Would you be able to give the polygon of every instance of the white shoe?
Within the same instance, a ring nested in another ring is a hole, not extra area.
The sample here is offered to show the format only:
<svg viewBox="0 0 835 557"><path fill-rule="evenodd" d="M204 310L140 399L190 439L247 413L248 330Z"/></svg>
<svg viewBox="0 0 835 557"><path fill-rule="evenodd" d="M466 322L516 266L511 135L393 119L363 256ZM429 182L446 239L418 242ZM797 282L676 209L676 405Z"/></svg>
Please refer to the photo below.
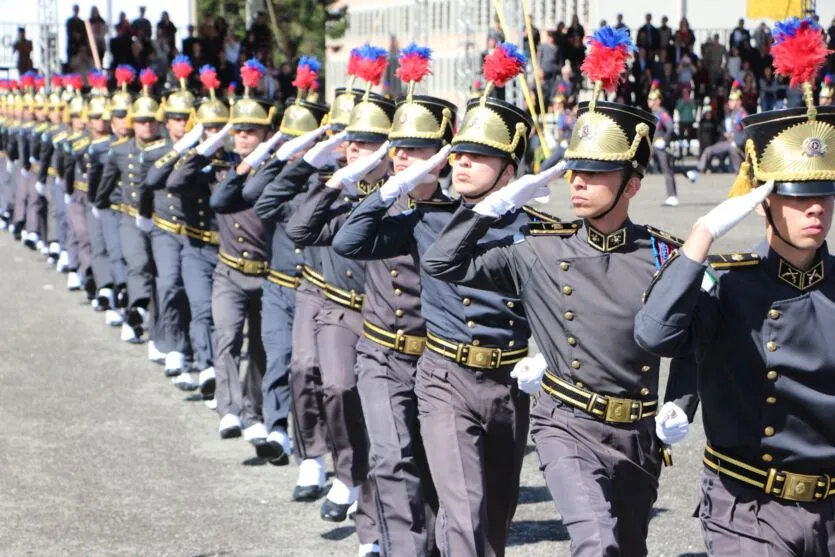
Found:
<svg viewBox="0 0 835 557"><path fill-rule="evenodd" d="M60 244L56 241L54 241L49 244L49 254L54 256L59 257L61 253L61 249Z"/></svg>
<svg viewBox="0 0 835 557"><path fill-rule="evenodd" d="M82 283L80 275L76 272L71 272L68 274L67 285L68 290L72 291L76 291L81 289Z"/></svg>
<svg viewBox="0 0 835 557"><path fill-rule="evenodd" d="M189 372L183 371L178 376L171 378L174 385L181 390L188 391L193 391L197 389L198 385L193 379Z"/></svg>
<svg viewBox="0 0 835 557"><path fill-rule="evenodd" d="M20 241L23 243L27 242L29 238L29 234L24 228L21 232Z"/></svg>
<svg viewBox="0 0 835 557"><path fill-rule="evenodd" d="M264 423L258 422L243 430L243 435L245 440L252 443L265 441L268 436Z"/></svg>
<svg viewBox="0 0 835 557"><path fill-rule="evenodd" d="M284 429L279 427L277 430L269 433L266 440L269 443L281 446L284 453L289 457L292 453L292 446L288 434Z"/></svg>
<svg viewBox="0 0 835 557"><path fill-rule="evenodd" d="M298 477L296 485L304 487L315 485L321 487L324 485L326 477L325 468L324 457L321 456L313 459L304 459L300 464Z"/></svg>
<svg viewBox="0 0 835 557"><path fill-rule="evenodd" d="M666 206L675 207L680 205L680 203L677 197L675 196L670 196L664 201L663 205Z"/></svg>
<svg viewBox="0 0 835 557"><path fill-rule="evenodd" d="M355 520L355 518L358 508L358 501L355 501L348 509L346 515L349 520ZM362 554L363 556L366 554Z"/></svg>
<svg viewBox="0 0 835 557"><path fill-rule="evenodd" d="M118 327L123 325L123 319L121 315L118 311L112 309L108 309L105 313L105 323L109 326L114 327Z"/></svg>
<svg viewBox="0 0 835 557"><path fill-rule="evenodd" d="M225 414L220 421L218 429L221 438L225 439L235 437L239 437L241 434L242 424L239 417L233 414Z"/></svg>
<svg viewBox="0 0 835 557"><path fill-rule="evenodd" d="M48 245L44 242L40 240L39 239L36 243L36 249L44 256L48 256L49 252Z"/></svg>
<svg viewBox="0 0 835 557"><path fill-rule="evenodd" d="M205 406L209 409L213 411L217 409L217 403L216 399L212 399L203 401Z"/></svg>
<svg viewBox="0 0 835 557"><path fill-rule="evenodd" d="M164 372L167 377L174 377L180 375L184 369L184 355L179 352L173 351L166 354L165 357Z"/></svg>
<svg viewBox="0 0 835 557"><path fill-rule="evenodd" d="M0 231L5 230L7 230L8 226L8 224L6 220L0 220Z"/></svg>
<svg viewBox="0 0 835 557"><path fill-rule="evenodd" d="M166 354L161 352L157 350L155 344L152 339L148 344L148 356L149 360L155 363L164 363L166 358Z"/></svg>
<svg viewBox="0 0 835 557"><path fill-rule="evenodd" d="M380 547L378 543L370 543L368 544L360 544L358 553L359 557L364 557L370 554L380 554Z"/></svg>
<svg viewBox="0 0 835 557"><path fill-rule="evenodd" d="M62 273L66 272L69 266L69 259L68 252L64 251L61 251L58 257L58 262L57 260L56 268L57 272Z"/></svg>
<svg viewBox="0 0 835 557"><path fill-rule="evenodd" d="M699 172L696 170L690 170L686 172L686 175L688 179L691 183L696 183L699 177Z"/></svg>
<svg viewBox="0 0 835 557"><path fill-rule="evenodd" d="M216 387L216 376L214 367L210 367L203 370L199 373L198 380L199 388L204 400L207 401L213 398Z"/></svg>
<svg viewBox="0 0 835 557"><path fill-rule="evenodd" d="M359 490L359 486L349 487L337 478L335 478L326 498L333 503L341 505L350 505L358 500Z"/></svg>
<svg viewBox="0 0 835 557"><path fill-rule="evenodd" d="M136 332L133 327L123 322L121 329L120 340L125 342L129 342L136 343L139 338L136 334Z"/></svg>

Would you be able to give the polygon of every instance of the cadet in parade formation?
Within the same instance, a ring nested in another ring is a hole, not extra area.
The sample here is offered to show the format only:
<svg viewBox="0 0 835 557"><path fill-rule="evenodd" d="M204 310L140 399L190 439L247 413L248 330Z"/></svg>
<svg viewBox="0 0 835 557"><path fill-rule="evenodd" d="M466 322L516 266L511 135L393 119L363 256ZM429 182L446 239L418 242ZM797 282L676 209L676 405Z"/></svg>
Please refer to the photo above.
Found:
<svg viewBox="0 0 835 557"><path fill-rule="evenodd" d="M833 88L825 79L815 107L813 82L827 56L819 28L811 19L778 24L773 52L776 71L804 90L807 107L746 116L733 89L724 142L707 150L700 171L714 155L728 155L739 172L730 198L696 222L686 242L629 217L652 159L666 177L668 206L679 205L667 149L674 127L654 87L647 111L597 98L615 90L634 47L626 31L603 26L592 35L582 73L595 86L590 100L579 104L569 139L539 174L519 175L534 127L527 112L490 94L526 70L526 58L513 44L502 43L484 60L485 89L459 117L453 102L417 92L431 70L431 50L413 43L400 50L396 73L407 93L396 100L372 92L385 75L388 51L367 44L350 52L347 86L337 89L331 106L319 100L319 61L301 56L293 83L298 93L281 108L258 96L266 68L253 58L241 67L242 96L220 99L218 72L211 65L199 68L202 96L186 87L194 69L186 57L174 58L171 87L157 97L157 76L146 68L138 77L128 65L115 68L111 94L104 74L55 76L48 82L31 72L0 87L0 225L55 266L128 343L144 345L174 384L217 412L220 438L244 437L262 460L284 468L294 455L299 467L293 502L323 501L318 514L327 522L355 521L360 557L503 557L519 494L520 473L530 430L548 489L568 530L572 556L646 556L649 522L663 464L671 464L671 446L684 438L701 399L707 437L699 514L709 555L828 555L835 550L835 523L830 502L835 446L830 430L833 388L822 374L835 365L827 334L832 328L835 263L825 244L835 202L835 111L828 106ZM752 210L765 217L765 240L752 251L712 255L709 248ZM527 205L564 177L575 220L564 221ZM659 393L661 357L672 357L665 394ZM443 192L438 178L451 168L451 193ZM334 480L326 487L326 454L333 460ZM528 352L532 337L540 353Z"/></svg>

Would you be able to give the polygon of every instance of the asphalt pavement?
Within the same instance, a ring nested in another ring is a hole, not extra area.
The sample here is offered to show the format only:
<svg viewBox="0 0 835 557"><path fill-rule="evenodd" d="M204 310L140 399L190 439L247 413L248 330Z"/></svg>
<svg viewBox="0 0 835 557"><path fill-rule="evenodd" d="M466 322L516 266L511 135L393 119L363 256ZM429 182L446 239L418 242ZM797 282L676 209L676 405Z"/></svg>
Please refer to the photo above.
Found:
<svg viewBox="0 0 835 557"><path fill-rule="evenodd" d="M106 327L102 316L83 303L83 294L66 292L64 275L56 274L41 257L14 242L9 233L0 233L0 406L0 555L297 556L356 556L357 542L351 521L335 525L319 519L319 505L289 502L297 471L294 465L278 468L257 460L251 447L242 440L221 440L217 435L217 415L172 386L160 367L147 360L147 348L119 342L119 330ZM661 486L649 534L650 555L680 557L704 554L698 521L691 516L697 503L703 433L699 414L689 436L674 448L675 465L662 473ZM530 445L522 476L520 502L512 528L507 556L570 555L568 537L543 481L534 448ZM695 186L679 176L680 208L660 208L665 195L661 176L648 177L632 206L632 219L684 237L697 218L723 199L733 177L729 175L706 176ZM763 219L751 215L716 246L718 250L747 250L763 236ZM565 183L555 186L548 209L559 217L571 218Z"/></svg>

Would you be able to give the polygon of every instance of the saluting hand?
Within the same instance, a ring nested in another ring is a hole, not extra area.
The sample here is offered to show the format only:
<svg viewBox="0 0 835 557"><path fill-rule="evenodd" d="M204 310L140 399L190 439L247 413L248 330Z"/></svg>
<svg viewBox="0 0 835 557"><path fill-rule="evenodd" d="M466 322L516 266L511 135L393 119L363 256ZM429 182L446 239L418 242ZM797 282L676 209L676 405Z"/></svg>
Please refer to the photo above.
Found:
<svg viewBox="0 0 835 557"><path fill-rule="evenodd" d="M352 184L356 184L372 171L380 165L380 161L385 157L389 147L389 142L385 141L378 150L371 154L360 158L355 161L336 171L331 179L326 182L326 186L333 188L340 188L346 185Z"/></svg>
<svg viewBox="0 0 835 557"><path fill-rule="evenodd" d="M565 174L566 161L561 161L553 167L538 174L529 174L492 193L474 207L474 211L485 216L497 218L507 213L520 208L533 198L549 196L549 183Z"/></svg>
<svg viewBox="0 0 835 557"><path fill-rule="evenodd" d="M287 161L295 154L300 152L314 144L319 137L325 132L328 126L321 126L321 127L289 140L279 147L276 153L276 158L282 161Z"/></svg>
<svg viewBox="0 0 835 557"><path fill-rule="evenodd" d="M345 140L348 132L342 131L325 140L318 142L304 155L303 160L314 168L320 169L335 161L336 156L336 150Z"/></svg>
<svg viewBox="0 0 835 557"><path fill-rule="evenodd" d="M198 123L178 141L173 146L173 150L180 154L184 153L198 142L202 136L204 130L202 124Z"/></svg>
<svg viewBox="0 0 835 557"><path fill-rule="evenodd" d="M200 155L206 157L210 157L222 147L225 142L228 135L232 128L232 123L227 123L220 131L203 141L195 148L195 152Z"/></svg>
<svg viewBox="0 0 835 557"><path fill-rule="evenodd" d="M425 161L416 162L402 171L388 179L380 189L380 197L383 202L387 203L411 191L421 184L427 184L437 182L439 172L445 167L445 163L452 146L448 145L443 147L440 151Z"/></svg>

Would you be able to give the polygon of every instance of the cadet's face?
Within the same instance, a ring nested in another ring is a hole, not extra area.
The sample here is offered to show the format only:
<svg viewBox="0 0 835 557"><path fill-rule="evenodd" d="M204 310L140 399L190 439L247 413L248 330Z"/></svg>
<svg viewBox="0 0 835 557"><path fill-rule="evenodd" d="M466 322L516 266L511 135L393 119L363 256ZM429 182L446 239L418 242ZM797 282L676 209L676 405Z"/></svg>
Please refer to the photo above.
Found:
<svg viewBox="0 0 835 557"><path fill-rule="evenodd" d="M204 126L204 137L207 138L211 137L218 133L222 128L222 126L214 125Z"/></svg>
<svg viewBox="0 0 835 557"><path fill-rule="evenodd" d="M166 119L166 128L170 135L172 140L176 142L184 136L187 122L187 119L183 118L172 118L170 117Z"/></svg>
<svg viewBox="0 0 835 557"><path fill-rule="evenodd" d="M266 136L266 130L258 128L260 129L246 130L237 130L234 137L235 152L241 156L244 157L248 155L254 150L256 146L264 140Z"/></svg>
<svg viewBox="0 0 835 557"><path fill-rule="evenodd" d="M71 125L74 131L80 131L84 129L85 125L81 117L79 116L73 116L71 119Z"/></svg>
<svg viewBox="0 0 835 557"><path fill-rule="evenodd" d="M100 118L91 118L89 121L90 128L94 133L101 134L107 133L109 126L109 122Z"/></svg>
<svg viewBox="0 0 835 557"><path fill-rule="evenodd" d="M452 165L452 184L456 191L468 201L477 201L491 192L506 185L513 176L513 168L504 158L468 153L456 153Z"/></svg>
<svg viewBox="0 0 835 557"><path fill-rule="evenodd" d="M126 136L128 130L126 117L112 116L111 121L111 127L113 131L117 136L122 137Z"/></svg>
<svg viewBox="0 0 835 557"><path fill-rule="evenodd" d="M832 103L832 98L830 97L820 97L819 100L819 106L830 106Z"/></svg>
<svg viewBox="0 0 835 557"><path fill-rule="evenodd" d="M735 99L732 99L728 101L728 106L730 110L734 110L738 107L739 101Z"/></svg>
<svg viewBox="0 0 835 557"><path fill-rule="evenodd" d="M582 218L594 217L610 207L614 201L620 188L622 179L622 171L600 172L586 172L574 171L570 187L570 199L576 216ZM633 176L628 185L619 203L629 199L640 189L640 179Z"/></svg>
<svg viewBox="0 0 835 557"><path fill-rule="evenodd" d="M50 110L49 115L49 119L51 123L56 124L60 123L61 119L61 114L60 110L52 109L54 110Z"/></svg>
<svg viewBox="0 0 835 557"><path fill-rule="evenodd" d="M133 126L135 137L139 140L145 142L152 140L158 136L158 122L151 120L153 121L144 121L134 122Z"/></svg>
<svg viewBox="0 0 835 557"><path fill-rule="evenodd" d="M835 196L803 198L770 195L768 201L774 222L782 236L795 246L802 249L817 249L823 244L832 224L833 204L835 204ZM763 214L762 208L758 206L758 213Z"/></svg>
<svg viewBox="0 0 835 557"><path fill-rule="evenodd" d="M350 164L361 158L372 154L382 146L382 143L378 143L356 142L352 141L347 144L346 153L347 163Z"/></svg>
<svg viewBox="0 0 835 557"><path fill-rule="evenodd" d="M425 161L435 155L437 151L431 147L425 148L408 148L402 147L395 149L393 159L393 165L395 174L399 173L409 167L416 162Z"/></svg>
<svg viewBox="0 0 835 557"><path fill-rule="evenodd" d="M35 112L35 117L40 121L41 121L45 120L46 116L46 110L41 108L42 109L36 109Z"/></svg>

